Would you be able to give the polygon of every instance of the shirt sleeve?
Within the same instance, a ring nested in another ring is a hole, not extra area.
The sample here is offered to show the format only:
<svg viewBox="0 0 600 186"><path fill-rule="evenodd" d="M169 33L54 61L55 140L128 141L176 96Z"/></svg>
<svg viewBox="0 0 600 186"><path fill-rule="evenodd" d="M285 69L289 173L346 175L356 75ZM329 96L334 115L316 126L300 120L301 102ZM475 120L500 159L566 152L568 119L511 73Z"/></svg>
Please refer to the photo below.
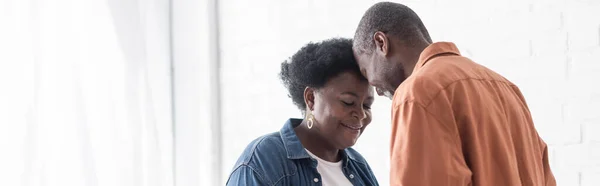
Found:
<svg viewBox="0 0 600 186"><path fill-rule="evenodd" d="M548 149L548 148L546 144L542 142L544 144L543 155L543 161L542 159L544 170L545 182L545 186L556 186L557 184L554 176L552 172L549 164Z"/></svg>
<svg viewBox="0 0 600 186"><path fill-rule="evenodd" d="M263 177L259 174L251 167L246 165L243 165L239 167L230 175L226 185L229 186L258 186L269 185L263 181Z"/></svg>
<svg viewBox="0 0 600 186"><path fill-rule="evenodd" d="M463 186L470 185L472 173L465 162L460 145L460 141L456 127L452 128L450 124L442 122L425 109L421 104L413 102L407 102L393 107L392 116L392 123L391 158L390 184L393 186L410 186L414 185L431 186ZM452 112L449 108L448 112Z"/></svg>

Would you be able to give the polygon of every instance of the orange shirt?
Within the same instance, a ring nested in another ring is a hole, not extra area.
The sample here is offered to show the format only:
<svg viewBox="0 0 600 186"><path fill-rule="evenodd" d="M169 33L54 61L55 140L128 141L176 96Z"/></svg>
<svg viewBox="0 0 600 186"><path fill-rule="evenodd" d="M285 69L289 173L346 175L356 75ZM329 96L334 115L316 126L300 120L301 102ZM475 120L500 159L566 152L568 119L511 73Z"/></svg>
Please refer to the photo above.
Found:
<svg viewBox="0 0 600 186"><path fill-rule="evenodd" d="M392 114L391 167L390 184L394 186L552 186L556 185L548 163L548 148L535 129L527 104L518 87L497 73L462 56L453 43L439 42L430 45L422 52L413 72L397 89L394 95Z"/></svg>

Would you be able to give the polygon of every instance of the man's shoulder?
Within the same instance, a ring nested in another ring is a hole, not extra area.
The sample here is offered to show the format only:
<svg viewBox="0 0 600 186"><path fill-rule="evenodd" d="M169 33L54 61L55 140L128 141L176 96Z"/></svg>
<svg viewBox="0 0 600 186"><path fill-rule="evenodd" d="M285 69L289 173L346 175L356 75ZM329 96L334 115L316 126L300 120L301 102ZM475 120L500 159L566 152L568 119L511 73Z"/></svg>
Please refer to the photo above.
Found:
<svg viewBox="0 0 600 186"><path fill-rule="evenodd" d="M478 80L497 81L506 82L504 83L513 84L504 77L493 70L466 57L462 56L442 56L431 60L430 65L423 68L420 73L427 76L437 77L437 80L445 83L446 84L450 84L458 81L470 79Z"/></svg>
<svg viewBox="0 0 600 186"><path fill-rule="evenodd" d="M444 88L444 83L430 76L421 74L413 74L402 83L396 90L394 94L393 100L393 106L401 105L407 102L415 102L419 104L424 105L429 101L434 98L437 93Z"/></svg>
<svg viewBox="0 0 600 186"><path fill-rule="evenodd" d="M427 64L422 67L403 82L396 90L394 100L393 98L394 105L400 105L407 102L415 102L425 106L451 86L459 82L469 82L465 80L475 80L500 81L512 85L512 83L499 74L488 68L475 62L468 58L461 56L444 56L434 58L427 62Z"/></svg>

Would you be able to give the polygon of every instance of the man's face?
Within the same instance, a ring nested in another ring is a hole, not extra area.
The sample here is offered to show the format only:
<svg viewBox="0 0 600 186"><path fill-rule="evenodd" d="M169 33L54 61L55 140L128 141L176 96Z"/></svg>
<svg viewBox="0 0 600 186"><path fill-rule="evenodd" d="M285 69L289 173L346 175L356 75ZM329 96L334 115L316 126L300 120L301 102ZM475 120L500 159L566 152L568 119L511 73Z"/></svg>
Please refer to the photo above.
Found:
<svg viewBox="0 0 600 186"><path fill-rule="evenodd" d="M361 71L362 75L368 80L370 85L374 86L378 95L387 97L391 99L393 96L396 89L400 84L405 79L404 72L399 62L392 61L386 58L386 57L375 51L370 54L363 53L361 54L355 51L354 53Z"/></svg>

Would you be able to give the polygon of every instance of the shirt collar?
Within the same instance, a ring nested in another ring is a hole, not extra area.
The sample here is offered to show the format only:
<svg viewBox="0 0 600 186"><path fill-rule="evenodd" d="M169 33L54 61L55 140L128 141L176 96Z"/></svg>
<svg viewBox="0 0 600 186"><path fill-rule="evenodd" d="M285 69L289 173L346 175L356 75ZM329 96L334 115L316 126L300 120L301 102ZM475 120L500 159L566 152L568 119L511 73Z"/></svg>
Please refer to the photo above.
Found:
<svg viewBox="0 0 600 186"><path fill-rule="evenodd" d="M304 148L296 134L293 128L298 125L302 122L302 119L290 118L286 122L279 132L286 150L287 158L290 159L300 159L311 158L309 154L304 150ZM340 151L342 158L344 167L348 167L348 158L356 160L351 153L347 153L345 150Z"/></svg>
<svg viewBox="0 0 600 186"><path fill-rule="evenodd" d="M280 131L280 135L284 144L288 159L299 159L310 158L310 156L304 149L304 148L296 134L293 127L299 125L302 121L302 119L289 118L291 119L287 120L285 124Z"/></svg>
<svg viewBox="0 0 600 186"><path fill-rule="evenodd" d="M422 51L420 55L419 59L413 71L413 73L417 71L422 67L430 60L441 55L459 55L460 57L460 53L458 49L454 43L448 42L437 42L432 44L431 44Z"/></svg>

